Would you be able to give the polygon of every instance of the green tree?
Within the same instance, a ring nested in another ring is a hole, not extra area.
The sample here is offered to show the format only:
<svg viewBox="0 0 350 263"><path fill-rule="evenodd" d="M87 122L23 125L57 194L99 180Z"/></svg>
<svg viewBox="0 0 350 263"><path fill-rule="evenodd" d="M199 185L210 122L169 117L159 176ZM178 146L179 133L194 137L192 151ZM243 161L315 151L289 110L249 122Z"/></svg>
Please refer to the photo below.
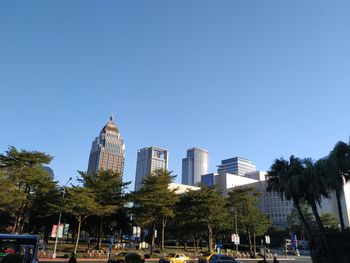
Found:
<svg viewBox="0 0 350 263"><path fill-rule="evenodd" d="M199 244L203 236L206 236L208 232L208 227L203 219L198 213L199 207L198 209L199 204L204 203L203 198L197 191L190 190L190 191L181 195L179 201L176 205L175 212L176 210L176 216L174 220L173 224L175 224L175 230L178 235L183 241L186 247L187 240L192 239L194 242L195 247L195 251L198 251ZM203 213L206 211L200 211Z"/></svg>
<svg viewBox="0 0 350 263"><path fill-rule="evenodd" d="M99 249L101 242L101 238L103 227L104 222L112 220L109 217L118 212L118 210L122 209L127 201L126 197L125 192L126 187L131 183L129 182L123 183L122 178L118 172L114 172L110 170L101 170L96 173L88 173L79 171L80 176L79 180L83 185L85 187L89 188L94 195L95 200L100 207L98 216L100 223L98 231L98 236L97 245Z"/></svg>
<svg viewBox="0 0 350 263"><path fill-rule="evenodd" d="M63 210L67 213L73 215L76 219L78 224L76 242L74 249L74 253L76 253L78 248L82 222L88 217L92 215L96 215L100 213L101 207L95 200L95 197L90 188L82 187L72 187L67 189L67 194L64 199Z"/></svg>
<svg viewBox="0 0 350 263"><path fill-rule="evenodd" d="M28 219L28 213L30 210L36 195L39 191L42 192L49 191L49 186L52 181L51 177L43 167L43 164L49 164L53 157L44 153L36 151L29 151L23 150L19 151L14 147L10 147L4 154L0 154L0 167L1 175L4 179L4 187L8 187L5 191L7 197L3 198L7 203L11 202L11 204L7 207L14 219L12 230L13 233L22 233L25 225Z"/></svg>
<svg viewBox="0 0 350 263"><path fill-rule="evenodd" d="M288 200L292 200L295 207L297 211L303 226L310 241L314 242L315 238L313 232L302 211L300 205L303 199L303 191L304 183L302 178L303 168L302 163L300 159L290 155L289 161L282 158L275 160L268 172L267 179L268 177L266 190L269 192L275 192L280 194L281 198L284 198Z"/></svg>
<svg viewBox="0 0 350 263"><path fill-rule="evenodd" d="M322 222L325 227L330 228L336 229L338 226L338 220L334 214L327 212L325 213L321 213L320 216Z"/></svg>
<svg viewBox="0 0 350 263"><path fill-rule="evenodd" d="M229 220L229 215L225 207L226 201L215 187L209 187L202 185L200 190L190 191L184 194L180 198L180 202L178 208L182 212L178 214L183 218L179 218L183 224L184 228L192 233L192 236L198 240L199 236L205 231L207 235L208 239L209 251L213 251L215 232L226 227ZM197 231L199 235L195 235L194 231Z"/></svg>
<svg viewBox="0 0 350 263"><path fill-rule="evenodd" d="M324 228L318 212L317 205L320 205L322 196L323 197L327 198L328 196L326 181L321 171L317 165L315 165L314 161L308 158L301 160L291 155L289 162L282 159L276 160L268 173L268 182L267 190L270 191L278 192L288 200L292 199L295 207L306 230L309 238L314 245L316 242L320 242L323 247L324 256L329 262L333 262L331 255ZM315 234L312 230L309 223L305 220L305 215L301 212L300 203L305 200L312 210L320 236L320 240L315 238Z"/></svg>
<svg viewBox="0 0 350 263"><path fill-rule="evenodd" d="M38 190L33 200L31 208L29 211L27 232L31 233L31 232L44 234L43 235L45 242L48 242L51 229L53 224L57 224L57 214L59 211L58 205L62 200L62 195L60 191L55 182L50 182L47 187L44 191Z"/></svg>
<svg viewBox="0 0 350 263"><path fill-rule="evenodd" d="M168 219L174 217L174 206L177 200L177 196L175 193L176 189L170 191L168 185L173 182L175 176L171 175L171 172L165 170L159 169L144 178L140 190L134 194L134 212L136 215L136 221L142 226L151 228L151 253L153 253L155 238L154 234L156 229L157 224L161 224L161 249L164 249L164 243L165 229Z"/></svg>
<svg viewBox="0 0 350 263"><path fill-rule="evenodd" d="M295 234L302 237L302 239L305 239L305 234L303 230L302 223L298 213L295 207L294 206L290 214L287 218L287 222L289 226L291 233ZM314 227L314 219L311 212L310 213L310 208L305 202L301 202L300 205L301 210L306 220L309 224L312 230Z"/></svg>
<svg viewBox="0 0 350 263"><path fill-rule="evenodd" d="M343 142L339 141L334 147L326 159L320 161L324 173L326 173L328 181L328 187L332 190L334 190L336 195L338 212L340 224L343 233L345 229L344 218L342 211L342 207L341 198L343 191L344 181L346 182L350 180L350 145Z"/></svg>
<svg viewBox="0 0 350 263"><path fill-rule="evenodd" d="M325 250L329 258L329 262L333 262L330 252L329 245L327 240L326 233L322 221L318 212L317 205L321 205L322 197L328 198L329 197L327 189L326 181L324 177L322 172L318 172L318 169L313 160L309 158L302 159L303 170L302 175L303 183L302 181L303 191L303 199L309 204L311 208L318 227Z"/></svg>
<svg viewBox="0 0 350 263"><path fill-rule="evenodd" d="M256 252L256 236L260 236L265 234L270 226L271 222L269 218L260 211L257 207L258 203L258 199L259 193L252 188L235 188L228 193L227 201L227 205L231 214L231 218L237 218L239 229L245 230L249 243L250 248L250 252Z"/></svg>

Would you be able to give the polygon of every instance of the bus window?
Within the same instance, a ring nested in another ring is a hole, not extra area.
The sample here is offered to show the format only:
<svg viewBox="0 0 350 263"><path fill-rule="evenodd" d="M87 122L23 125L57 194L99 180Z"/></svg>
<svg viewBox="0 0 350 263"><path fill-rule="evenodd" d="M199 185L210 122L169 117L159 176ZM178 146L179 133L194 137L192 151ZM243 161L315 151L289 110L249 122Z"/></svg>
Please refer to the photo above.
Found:
<svg viewBox="0 0 350 263"><path fill-rule="evenodd" d="M8 255L17 255L21 258L21 263L36 263L38 244L39 238L38 236L24 235L20 235L0 234L0 262Z"/></svg>

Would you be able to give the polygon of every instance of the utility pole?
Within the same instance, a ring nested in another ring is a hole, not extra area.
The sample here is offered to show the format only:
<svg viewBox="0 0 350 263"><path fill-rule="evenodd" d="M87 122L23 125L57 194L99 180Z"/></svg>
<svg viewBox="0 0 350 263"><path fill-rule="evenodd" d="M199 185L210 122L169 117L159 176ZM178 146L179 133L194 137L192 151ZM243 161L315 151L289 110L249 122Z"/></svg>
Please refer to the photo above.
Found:
<svg viewBox="0 0 350 263"><path fill-rule="evenodd" d="M235 231L238 238L237 222L237 213L235 209ZM238 239L237 237L236 246L236 251L238 255Z"/></svg>
<svg viewBox="0 0 350 263"><path fill-rule="evenodd" d="M56 236L55 240L55 244L53 253L52 258L56 258L56 254L58 239L58 233L59 227L61 223L62 210L60 210L58 222ZM62 200L64 199L65 193L66 188L68 183L71 181L72 177L70 177L68 181L66 183L63 188Z"/></svg>

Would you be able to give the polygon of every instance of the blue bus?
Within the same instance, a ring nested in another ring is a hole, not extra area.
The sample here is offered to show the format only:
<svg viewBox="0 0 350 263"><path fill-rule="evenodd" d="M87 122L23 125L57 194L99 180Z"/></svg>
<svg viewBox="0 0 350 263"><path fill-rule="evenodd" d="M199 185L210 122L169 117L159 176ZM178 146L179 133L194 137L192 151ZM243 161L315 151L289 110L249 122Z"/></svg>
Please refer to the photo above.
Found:
<svg viewBox="0 0 350 263"><path fill-rule="evenodd" d="M37 256L39 240L39 236L29 235L2 234L0 234L0 263L4 260L5 257L12 255L18 255L21 260L21 263L37 263L38 261Z"/></svg>

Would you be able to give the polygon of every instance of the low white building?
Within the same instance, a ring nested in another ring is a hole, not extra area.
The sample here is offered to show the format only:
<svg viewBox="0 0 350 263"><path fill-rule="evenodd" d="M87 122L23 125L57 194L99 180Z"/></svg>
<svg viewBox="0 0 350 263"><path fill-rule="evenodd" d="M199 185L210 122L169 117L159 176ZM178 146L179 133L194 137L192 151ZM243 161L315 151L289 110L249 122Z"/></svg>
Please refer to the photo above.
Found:
<svg viewBox="0 0 350 263"><path fill-rule="evenodd" d="M222 173L224 174L219 174L216 179L216 184L218 185L222 195L226 196L229 190L235 187L241 186L258 182L258 180L253 179L246 177L241 176L234 174L226 173Z"/></svg>
<svg viewBox="0 0 350 263"><path fill-rule="evenodd" d="M342 212L345 226L349 227L350 225L350 181L343 186L343 192L341 198ZM330 198L326 199L327 198L323 198L321 204L318 208L319 208L319 212L320 214L325 213L330 213L336 216L336 217L339 221L339 216L337 202L335 192L331 192L333 193L330 193Z"/></svg>
<svg viewBox="0 0 350 263"><path fill-rule="evenodd" d="M168 189L172 190L176 189L175 193L178 194L182 194L191 190L198 190L201 188L199 187L189 185L174 183L170 183L168 187Z"/></svg>
<svg viewBox="0 0 350 263"><path fill-rule="evenodd" d="M260 193L258 206L262 213L266 214L272 221L274 226L281 227L286 227L288 224L287 219L291 212L293 208L293 202L282 198L279 193L271 192L271 193L266 191L267 182L266 179L266 172L258 171L254 172L248 173L244 176L247 177L252 178L258 181L246 184L242 184L241 187L249 187L253 188ZM330 213L334 215L339 219L337 204L335 193L330 193L330 198L323 198L320 206L319 207L319 213ZM342 199L342 206L344 221L345 226L349 226L350 218L350 182L344 185L344 189ZM227 189L226 192L229 191L235 187L231 187L231 189ZM243 179L240 181L243 182Z"/></svg>

